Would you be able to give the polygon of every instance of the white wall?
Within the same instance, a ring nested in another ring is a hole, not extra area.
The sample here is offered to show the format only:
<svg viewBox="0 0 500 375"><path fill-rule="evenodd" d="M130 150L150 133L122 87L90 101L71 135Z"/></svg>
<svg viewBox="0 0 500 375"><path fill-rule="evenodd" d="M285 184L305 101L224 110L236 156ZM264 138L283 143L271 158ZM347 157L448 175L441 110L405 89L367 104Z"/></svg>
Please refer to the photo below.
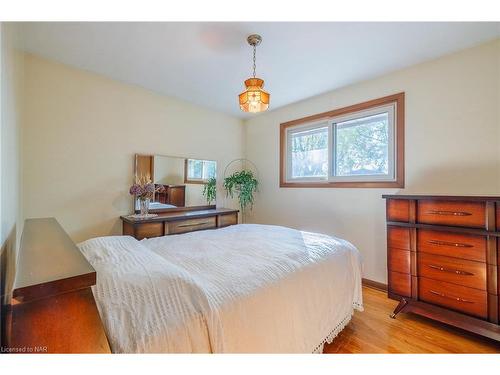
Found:
<svg viewBox="0 0 500 375"><path fill-rule="evenodd" d="M20 230L22 223L20 213L21 209L20 190L20 154L21 132L21 118L23 74L23 54L16 49L19 37L19 31L17 25L10 23L1 23L1 30L1 105L0 109L1 117L0 143L1 179L0 193L1 197L0 202L1 231L0 236L0 243L3 245L14 229Z"/></svg>
<svg viewBox="0 0 500 375"><path fill-rule="evenodd" d="M257 165L260 175L260 192L253 210L247 218L249 222L277 224L339 236L347 239L357 246L364 257L364 277L386 283L385 203L381 194L402 192L460 194L500 194L500 116L499 112L500 62L500 39L495 41L383 76L346 87L257 116L245 122L246 156ZM397 93L402 91L406 92L406 188L402 190L391 189L313 188L279 188L279 123Z"/></svg>
<svg viewBox="0 0 500 375"><path fill-rule="evenodd" d="M10 296L6 293L10 291L14 274L5 272L7 268L12 269L15 263L23 221L21 210L20 188L21 182L20 177L21 117L23 70L23 55L15 49L19 36L19 31L15 24L7 23L0 23L0 69L1 73L0 80L1 84L0 97L0 116L1 120L0 133L0 214L1 227L0 234L0 295L7 301Z"/></svg>
<svg viewBox="0 0 500 375"><path fill-rule="evenodd" d="M53 62L31 55L25 55L25 92L24 143L23 192L25 217L55 216L76 242L97 236L121 234L121 222L118 216L132 212L132 200L127 191L133 180L134 153L170 155L215 160L223 167L232 159L243 157L243 125L241 120L220 113L194 106L189 103L105 78L101 76ZM218 203L222 204L223 191L219 188Z"/></svg>

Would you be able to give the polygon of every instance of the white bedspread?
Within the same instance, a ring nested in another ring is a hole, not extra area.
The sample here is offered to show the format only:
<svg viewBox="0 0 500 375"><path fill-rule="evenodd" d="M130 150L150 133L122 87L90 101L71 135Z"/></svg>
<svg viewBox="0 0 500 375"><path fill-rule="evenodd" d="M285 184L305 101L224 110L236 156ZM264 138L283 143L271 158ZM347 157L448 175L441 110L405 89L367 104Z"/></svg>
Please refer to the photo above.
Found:
<svg viewBox="0 0 500 375"><path fill-rule="evenodd" d="M219 229L155 238L139 242L130 237L101 237L84 242L78 246L97 271L97 285L93 289L113 352L206 352L307 353L321 351L324 343L332 340L349 321L354 308L362 309L360 257L357 250L346 241L323 235L303 232L283 227L246 224Z"/></svg>

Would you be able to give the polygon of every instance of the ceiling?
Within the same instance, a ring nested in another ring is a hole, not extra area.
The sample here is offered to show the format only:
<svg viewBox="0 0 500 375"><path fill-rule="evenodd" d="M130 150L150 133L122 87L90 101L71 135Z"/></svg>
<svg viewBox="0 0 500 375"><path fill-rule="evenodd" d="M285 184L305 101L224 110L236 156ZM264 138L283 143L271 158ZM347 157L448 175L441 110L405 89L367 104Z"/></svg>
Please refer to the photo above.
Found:
<svg viewBox="0 0 500 375"><path fill-rule="evenodd" d="M254 32L263 36L263 42L257 49L257 75L266 81L265 87L271 94L271 110L306 98L478 44L500 36L500 23L367 23L335 22L330 23L282 22L229 23L177 22L148 23L144 22L124 23L96 22L60 23L23 23L23 48L29 52L131 84L135 84L154 91L183 99L196 104L243 118L251 116L240 111L236 97L243 89L243 81L251 75L252 61L252 49L246 42L246 37Z"/></svg>

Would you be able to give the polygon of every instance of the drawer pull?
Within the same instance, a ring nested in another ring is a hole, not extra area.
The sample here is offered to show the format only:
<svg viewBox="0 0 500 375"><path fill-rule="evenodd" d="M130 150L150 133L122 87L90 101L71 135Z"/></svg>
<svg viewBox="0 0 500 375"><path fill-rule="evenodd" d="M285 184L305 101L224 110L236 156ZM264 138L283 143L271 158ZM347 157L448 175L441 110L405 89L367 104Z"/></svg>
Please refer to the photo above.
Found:
<svg viewBox="0 0 500 375"><path fill-rule="evenodd" d="M177 226L179 227L192 227L208 224L210 224L210 222L206 221L208 222L203 222L191 224L181 224Z"/></svg>
<svg viewBox="0 0 500 375"><path fill-rule="evenodd" d="M474 276L474 274L470 272L466 271L459 270L447 269L447 268L431 264L428 264L428 267L439 270L440 271L452 273L460 275L470 276Z"/></svg>
<svg viewBox="0 0 500 375"><path fill-rule="evenodd" d="M430 245L431 244L439 246L448 246L455 247L468 248L473 247L473 245L462 243L457 243L444 241L434 240L429 240L427 241Z"/></svg>
<svg viewBox="0 0 500 375"><path fill-rule="evenodd" d="M472 214L472 213L461 211L455 211L437 210L433 210L426 212L429 214L437 215L454 216L471 216Z"/></svg>
<svg viewBox="0 0 500 375"><path fill-rule="evenodd" d="M474 301L472 301L457 297L448 296L443 293L438 292L433 290L429 290L430 293L445 298L454 300L459 302L468 303L474 303Z"/></svg>

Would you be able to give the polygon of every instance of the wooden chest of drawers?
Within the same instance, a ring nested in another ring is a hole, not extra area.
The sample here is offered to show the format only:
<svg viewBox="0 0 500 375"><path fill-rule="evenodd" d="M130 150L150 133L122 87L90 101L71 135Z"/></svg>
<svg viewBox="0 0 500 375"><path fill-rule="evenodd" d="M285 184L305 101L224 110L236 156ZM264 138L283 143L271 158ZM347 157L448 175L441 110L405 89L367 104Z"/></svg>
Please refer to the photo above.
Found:
<svg viewBox="0 0 500 375"><path fill-rule="evenodd" d="M147 219L138 219L127 216L122 216L123 228L123 234L132 236L139 240L167 235L187 233L193 231L220 228L238 223L238 210L220 208L218 209L194 210L187 210L172 212L164 212L155 217Z"/></svg>
<svg viewBox="0 0 500 375"><path fill-rule="evenodd" d="M388 292L389 297L400 301L391 317L395 317L399 312L413 312L500 341L499 313L500 309L499 287L500 283L500 197L457 196L383 195L386 200L387 238Z"/></svg>

